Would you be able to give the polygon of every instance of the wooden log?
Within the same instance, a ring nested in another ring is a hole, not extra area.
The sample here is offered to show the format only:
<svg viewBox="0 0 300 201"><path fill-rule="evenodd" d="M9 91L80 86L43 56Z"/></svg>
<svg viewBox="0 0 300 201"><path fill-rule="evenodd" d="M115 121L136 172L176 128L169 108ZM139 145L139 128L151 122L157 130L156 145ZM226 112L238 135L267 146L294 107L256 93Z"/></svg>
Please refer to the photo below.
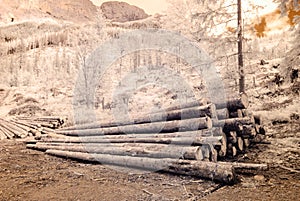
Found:
<svg viewBox="0 0 300 201"><path fill-rule="evenodd" d="M81 139L104 139L108 140L113 139L123 139L136 138L134 139L141 138L176 138L180 137L201 138L208 140L212 139L219 139L219 137L223 137L222 133L222 128L218 127L216 128L208 129L192 131L181 132L169 133L143 133L129 134L109 135L88 136L82 136ZM60 138L65 138L68 136L60 134L55 134ZM44 138L46 138L51 135L45 135Z"/></svg>
<svg viewBox="0 0 300 201"><path fill-rule="evenodd" d="M226 156L227 150L227 138L225 133L222 133L221 146L215 146L215 148L217 152L219 157L221 157L221 158Z"/></svg>
<svg viewBox="0 0 300 201"><path fill-rule="evenodd" d="M13 137L21 138L26 137L28 133L26 131L22 130L6 121L2 120L1 121L1 126L7 130L5 131L10 131L10 134L11 132Z"/></svg>
<svg viewBox="0 0 300 201"><path fill-rule="evenodd" d="M227 152L226 156L231 157L235 157L237 154L237 150L235 146L233 144L229 143L228 142L227 148Z"/></svg>
<svg viewBox="0 0 300 201"><path fill-rule="evenodd" d="M243 138L243 143L246 148L248 148L250 146L250 142L249 138Z"/></svg>
<svg viewBox="0 0 300 201"><path fill-rule="evenodd" d="M227 142L230 143L234 144L237 143L237 133L234 131L233 131L229 132L229 134L227 136Z"/></svg>
<svg viewBox="0 0 300 201"><path fill-rule="evenodd" d="M236 146L238 150L238 151L243 152L244 150L244 142L242 138L241 137L237 137L237 141Z"/></svg>
<svg viewBox="0 0 300 201"><path fill-rule="evenodd" d="M130 143L124 144L108 144L104 145L98 144L97 145L93 144L62 144L58 145L44 144L39 143L34 145L28 143L27 148L42 150L54 149L59 150L79 152L92 153L96 153L114 155L119 155L139 157L162 158L172 158L194 160L203 160L203 156L201 151L201 147L183 146L166 145L156 144L137 144L139 143L131 144Z"/></svg>
<svg viewBox="0 0 300 201"><path fill-rule="evenodd" d="M242 93L238 98L234 98L227 101L228 102L223 103L223 100L220 101L215 103L217 109L227 108L230 112L233 111L235 111L239 109L244 109L248 108L249 104L248 97L245 93Z"/></svg>
<svg viewBox="0 0 300 201"><path fill-rule="evenodd" d="M122 166L147 170L158 171L158 170L177 174L181 174L199 177L204 178L223 183L230 184L235 183L236 179L233 167L225 164L219 165L219 163L208 162L188 160L167 159L143 158L139 157L119 156L115 155L95 154L82 153L78 152L73 152L54 150L47 150L46 153L51 155L70 158L80 160L91 162L97 162L103 164Z"/></svg>
<svg viewBox="0 0 300 201"><path fill-rule="evenodd" d="M13 139L15 136L15 134L9 130L7 130L4 126L3 128L1 124L0 126L0 129L2 133L4 133L7 137L9 139Z"/></svg>
<svg viewBox="0 0 300 201"><path fill-rule="evenodd" d="M134 120L133 121L134 124L142 123L146 123L162 121L167 121L185 119L210 116L208 117L216 117L216 109L214 104L208 104L208 105L186 108L175 110L168 111L164 112L152 113L147 116L149 117L146 117Z"/></svg>
<svg viewBox="0 0 300 201"><path fill-rule="evenodd" d="M24 126L28 127L32 129L37 129L38 127L32 125L25 122L13 120L10 120L13 122Z"/></svg>
<svg viewBox="0 0 300 201"><path fill-rule="evenodd" d="M0 129L0 140L8 139L8 138L4 132Z"/></svg>
<svg viewBox="0 0 300 201"><path fill-rule="evenodd" d="M176 105L166 108L163 109L163 111L168 112L168 111L181 110L181 109L195 107L204 106L208 104L207 100L203 99L201 99L199 100L193 101L185 103L183 103ZM158 110L156 113L159 112Z"/></svg>
<svg viewBox="0 0 300 201"><path fill-rule="evenodd" d="M238 110L231 112L230 113L229 117L232 118L243 118L244 117L242 111L243 110L238 109Z"/></svg>
<svg viewBox="0 0 300 201"><path fill-rule="evenodd" d="M10 121L10 125L11 124L27 132L28 132L32 129L28 127L18 123L16 123L12 121Z"/></svg>
<svg viewBox="0 0 300 201"><path fill-rule="evenodd" d="M61 131L57 131L57 133L66 135L71 136L88 136L107 135L111 135L124 134L131 133L129 134L138 133L160 133L171 132L188 131L199 130L203 129L212 128L212 121L208 116L203 118L198 118L192 119L180 120L161 122L156 122L147 124L127 125L115 127L100 128L94 129L79 130Z"/></svg>
<svg viewBox="0 0 300 201"><path fill-rule="evenodd" d="M43 142L54 142L75 143L153 143L164 144L185 145L196 145L211 144L217 146L222 146L222 142L223 138L222 136L214 137L193 137L195 136L189 137L174 137L170 138L166 137L166 138L159 137L137 138L111 138L107 139L102 137L103 136L97 137L82 137L58 138L42 139Z"/></svg>
<svg viewBox="0 0 300 201"><path fill-rule="evenodd" d="M76 130L78 130L100 128L114 127L127 125L142 124L148 123L161 122L177 120L190 119L209 116L209 117L216 116L216 112L215 105L211 104L208 105L195 107L182 109L183 110L175 110L169 111L165 113L164 112L154 113L148 115L144 117L131 120L115 122L96 122L68 127L60 129L61 131Z"/></svg>
<svg viewBox="0 0 300 201"><path fill-rule="evenodd" d="M227 108L224 108L216 110L218 120L219 119L220 120L224 119L228 119L229 117L229 112Z"/></svg>
<svg viewBox="0 0 300 201"><path fill-rule="evenodd" d="M261 171L265 171L268 170L268 165L266 164L262 164L246 163L230 162L229 164L231 164L234 168L236 172L239 172L247 170ZM219 162L218 163L223 164L227 164L229 163L227 162Z"/></svg>
<svg viewBox="0 0 300 201"><path fill-rule="evenodd" d="M239 128L237 131L238 136L240 136L250 138L255 136L256 135L256 131L254 127L252 126L254 125L243 125L241 131Z"/></svg>
<svg viewBox="0 0 300 201"><path fill-rule="evenodd" d="M236 118L220 120L213 120L213 126L216 127L223 127L223 131L226 133L231 131L235 131L239 130L241 125L249 125L253 124L253 119L248 117L243 117L245 118Z"/></svg>

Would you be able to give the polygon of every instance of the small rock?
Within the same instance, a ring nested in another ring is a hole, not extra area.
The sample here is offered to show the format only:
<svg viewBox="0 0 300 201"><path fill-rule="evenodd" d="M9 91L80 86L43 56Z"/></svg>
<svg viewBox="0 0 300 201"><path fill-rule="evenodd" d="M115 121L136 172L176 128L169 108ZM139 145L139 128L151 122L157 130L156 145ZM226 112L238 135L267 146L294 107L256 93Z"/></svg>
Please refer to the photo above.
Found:
<svg viewBox="0 0 300 201"><path fill-rule="evenodd" d="M265 177L262 175L255 175L254 178L256 181L261 181L259 182L264 181L265 181Z"/></svg>

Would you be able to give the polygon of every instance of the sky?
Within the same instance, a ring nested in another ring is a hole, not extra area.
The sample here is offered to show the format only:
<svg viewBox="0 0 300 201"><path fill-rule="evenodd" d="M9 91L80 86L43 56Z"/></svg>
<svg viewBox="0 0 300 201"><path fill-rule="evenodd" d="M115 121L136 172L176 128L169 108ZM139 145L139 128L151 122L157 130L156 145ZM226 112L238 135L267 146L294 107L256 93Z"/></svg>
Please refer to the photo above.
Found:
<svg viewBox="0 0 300 201"><path fill-rule="evenodd" d="M168 8L168 4L166 0L117 0L115 1L120 1L129 3L129 4L137 6L145 10L146 13L152 15L156 13L161 13ZM91 0L94 4L99 6L104 2L109 1L107 0Z"/></svg>

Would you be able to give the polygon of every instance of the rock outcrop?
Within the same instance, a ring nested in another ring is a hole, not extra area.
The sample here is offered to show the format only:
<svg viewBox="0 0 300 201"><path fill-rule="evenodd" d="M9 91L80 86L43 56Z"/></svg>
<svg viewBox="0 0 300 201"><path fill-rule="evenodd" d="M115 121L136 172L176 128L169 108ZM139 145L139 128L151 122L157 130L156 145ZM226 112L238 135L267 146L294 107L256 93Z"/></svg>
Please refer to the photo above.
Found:
<svg viewBox="0 0 300 201"><path fill-rule="evenodd" d="M105 18L111 20L115 22L125 22L139 20L144 19L149 17L149 15L145 13L145 11L144 10L140 8L129 4L125 2L111 1L110 2L106 2L101 5L101 9Z"/></svg>

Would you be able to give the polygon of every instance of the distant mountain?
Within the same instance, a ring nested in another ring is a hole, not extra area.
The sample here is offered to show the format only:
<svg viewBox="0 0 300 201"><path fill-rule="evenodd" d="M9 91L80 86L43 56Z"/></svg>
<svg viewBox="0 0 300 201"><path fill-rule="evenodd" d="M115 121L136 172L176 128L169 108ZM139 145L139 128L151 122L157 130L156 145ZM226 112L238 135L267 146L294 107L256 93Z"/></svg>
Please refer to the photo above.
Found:
<svg viewBox="0 0 300 201"><path fill-rule="evenodd" d="M102 4L101 7L100 7L103 13L104 17L115 22L125 22L139 20L144 19L149 17L149 15L145 13L146 12L142 9L136 6L131 5L125 2L111 1L110 1Z"/></svg>
<svg viewBox="0 0 300 201"><path fill-rule="evenodd" d="M84 22L94 20L97 12L97 7L89 0L36 0L1 0L0 7L0 22L18 21L37 18L46 17L50 17L58 19L71 21L76 22Z"/></svg>

